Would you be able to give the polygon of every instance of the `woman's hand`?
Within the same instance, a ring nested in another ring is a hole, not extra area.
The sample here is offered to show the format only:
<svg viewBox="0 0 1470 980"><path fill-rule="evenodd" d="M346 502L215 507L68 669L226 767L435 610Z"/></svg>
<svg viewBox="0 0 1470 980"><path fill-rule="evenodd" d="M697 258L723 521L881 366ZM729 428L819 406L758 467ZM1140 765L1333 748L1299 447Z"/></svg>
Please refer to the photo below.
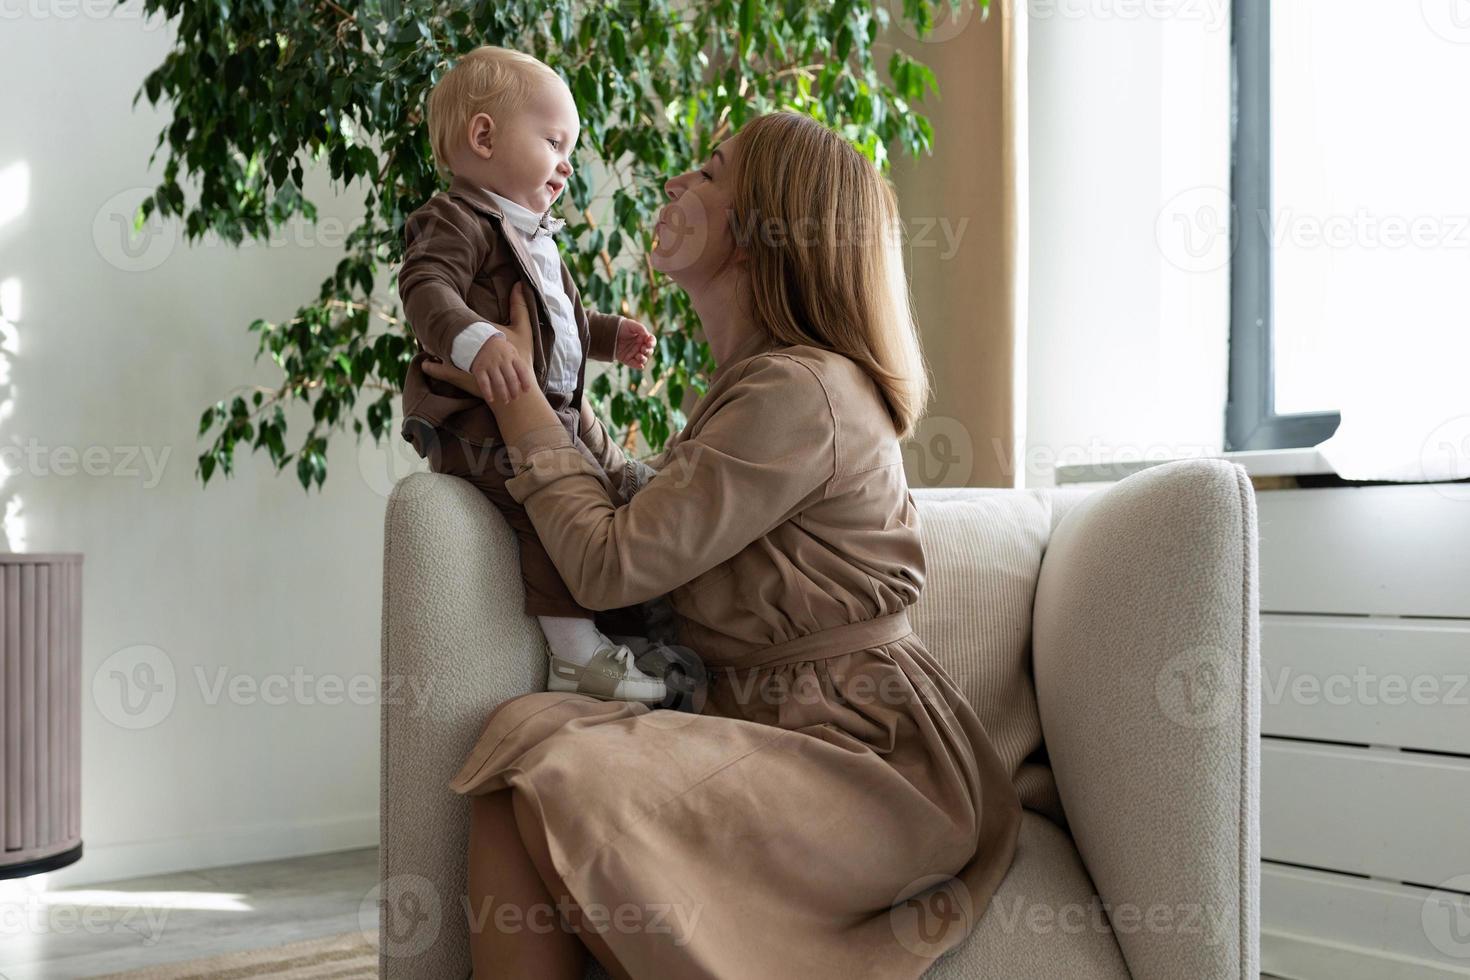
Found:
<svg viewBox="0 0 1470 980"><path fill-rule="evenodd" d="M530 321L525 294L526 287L523 280L518 280L513 286L510 296L510 324L500 327L512 341L527 365L533 365L533 344Z"/></svg>
<svg viewBox="0 0 1470 980"><path fill-rule="evenodd" d="M427 360L422 365L425 374L450 383L473 395L480 395L491 407L500 402L512 400L534 386L533 361L530 324L521 281L517 281L511 292L511 324L499 327L505 337L492 337L484 343L468 373L443 361ZM502 399L496 397L497 385L503 395ZM506 360L515 357L513 366Z"/></svg>
<svg viewBox="0 0 1470 980"><path fill-rule="evenodd" d="M462 370L450 364L435 360L426 359L422 365L423 373L440 380L445 381L459 387L472 395L481 396L481 391L473 376L468 372Z"/></svg>

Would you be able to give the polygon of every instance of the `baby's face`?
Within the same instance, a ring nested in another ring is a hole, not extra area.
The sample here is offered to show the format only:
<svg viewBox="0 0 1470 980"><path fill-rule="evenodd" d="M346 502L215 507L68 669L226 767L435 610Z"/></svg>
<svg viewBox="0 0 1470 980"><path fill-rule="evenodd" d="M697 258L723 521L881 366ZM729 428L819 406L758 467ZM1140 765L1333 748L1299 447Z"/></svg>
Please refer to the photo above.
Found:
<svg viewBox="0 0 1470 980"><path fill-rule="evenodd" d="M579 120L575 102L564 84L548 82L542 84L521 108L507 118L497 120L492 145L493 151L483 170L484 179L491 190L520 204L538 214L546 211L560 195L572 170L570 158L579 135Z"/></svg>

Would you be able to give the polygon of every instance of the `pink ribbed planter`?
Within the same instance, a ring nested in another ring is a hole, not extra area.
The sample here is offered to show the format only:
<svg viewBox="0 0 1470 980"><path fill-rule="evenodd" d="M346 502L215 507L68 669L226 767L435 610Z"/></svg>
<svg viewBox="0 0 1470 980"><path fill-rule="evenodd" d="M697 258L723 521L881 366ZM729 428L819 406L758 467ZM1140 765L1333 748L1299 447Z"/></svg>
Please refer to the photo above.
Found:
<svg viewBox="0 0 1470 980"><path fill-rule="evenodd" d="M3 735L0 768L3 802L0 806L0 837L5 845L0 860L0 878L27 876L71 864L82 856L80 829L81 554L0 553L0 731Z"/></svg>

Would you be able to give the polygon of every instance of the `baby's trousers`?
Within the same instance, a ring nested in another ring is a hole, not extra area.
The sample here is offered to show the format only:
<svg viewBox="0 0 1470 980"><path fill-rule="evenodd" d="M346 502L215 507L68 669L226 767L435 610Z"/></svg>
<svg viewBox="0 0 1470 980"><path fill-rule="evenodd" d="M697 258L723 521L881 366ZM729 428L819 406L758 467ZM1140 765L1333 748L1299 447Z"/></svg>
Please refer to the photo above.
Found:
<svg viewBox="0 0 1470 980"><path fill-rule="evenodd" d="M525 589L524 611L529 615L586 618L616 626L628 623L627 617L596 613L577 603L543 545L524 507L508 492L504 482L515 475L507 445L498 441L486 444L473 443L441 427L426 431L421 427L416 434L433 472L462 477L471 483L499 509L516 535ZM579 451L591 463L615 507L626 502L602 469L601 464L580 438L580 412L555 393L547 393L548 400Z"/></svg>

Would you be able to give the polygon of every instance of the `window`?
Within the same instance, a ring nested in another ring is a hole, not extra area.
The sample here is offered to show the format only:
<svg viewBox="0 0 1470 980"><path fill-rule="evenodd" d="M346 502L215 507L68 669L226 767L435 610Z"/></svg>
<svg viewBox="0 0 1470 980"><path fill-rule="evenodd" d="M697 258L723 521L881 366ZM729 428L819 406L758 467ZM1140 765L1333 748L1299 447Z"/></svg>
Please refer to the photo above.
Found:
<svg viewBox="0 0 1470 980"><path fill-rule="evenodd" d="M1470 354L1470 181L1470 129L1457 122L1456 107L1470 87L1470 19L1456 16L1455 0L1391 3L1363 0L1236 0L1233 11L1234 99L1232 181L1236 242L1232 259L1230 388L1225 441L1228 451L1314 446L1336 430L1342 409L1366 388L1395 381L1407 387L1430 366L1457 363Z"/></svg>

